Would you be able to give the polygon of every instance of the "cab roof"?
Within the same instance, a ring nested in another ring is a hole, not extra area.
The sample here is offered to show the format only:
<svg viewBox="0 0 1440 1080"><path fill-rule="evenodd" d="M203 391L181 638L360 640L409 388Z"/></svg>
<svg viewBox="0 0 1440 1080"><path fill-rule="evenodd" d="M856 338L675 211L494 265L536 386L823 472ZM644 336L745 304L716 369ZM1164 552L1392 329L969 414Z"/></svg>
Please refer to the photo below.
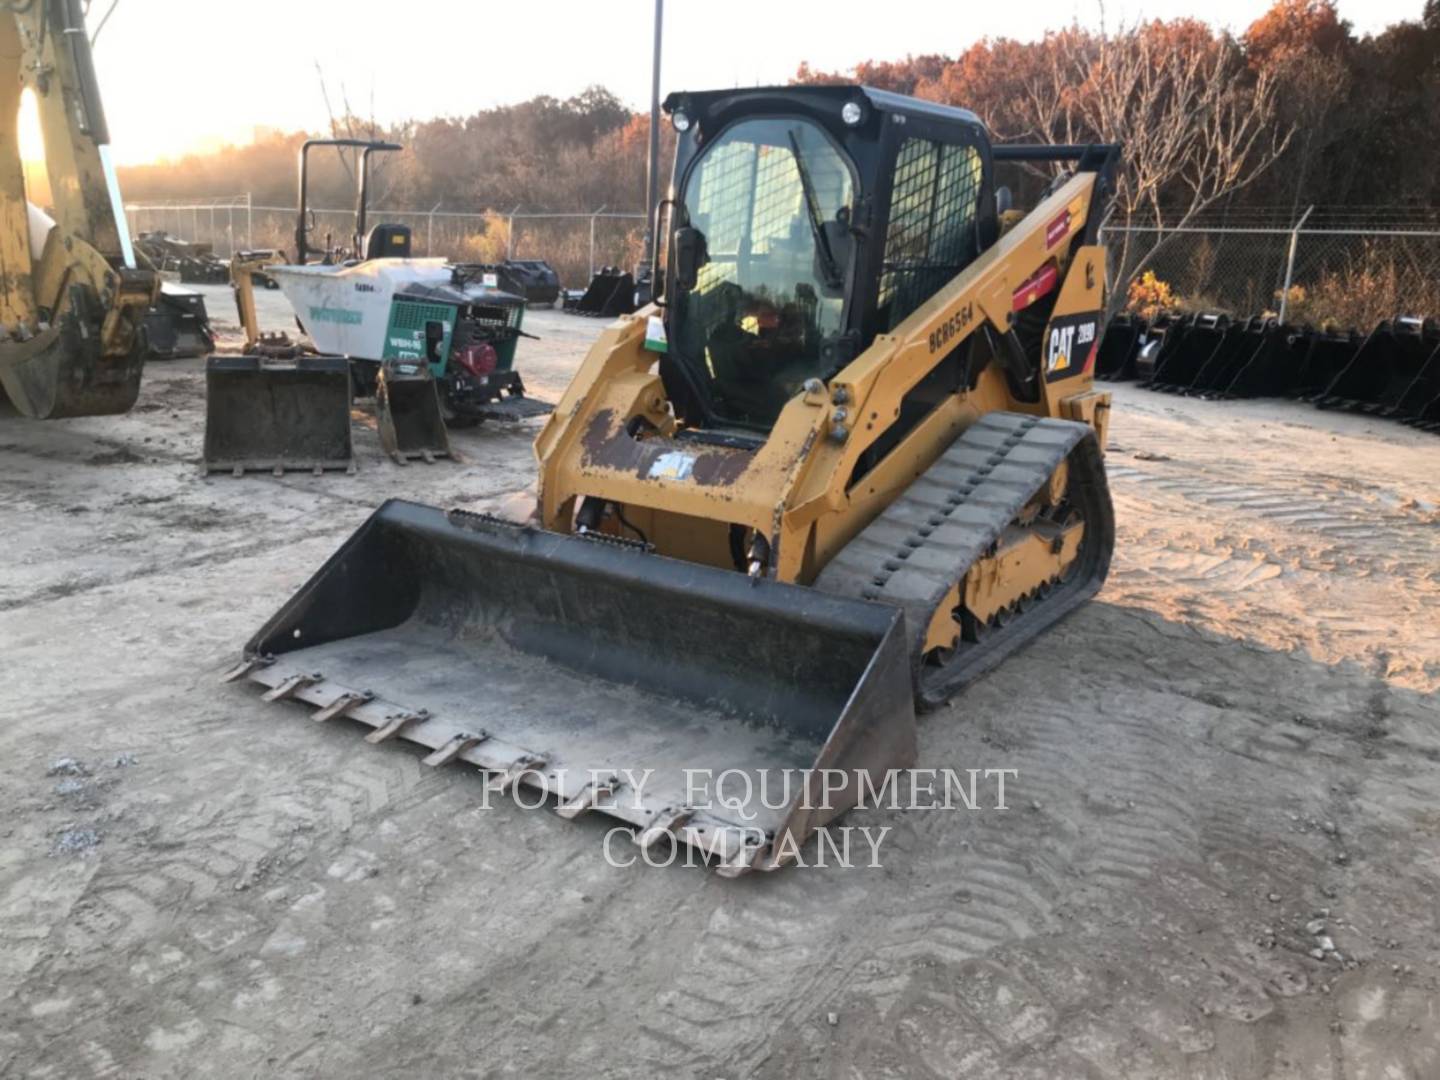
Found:
<svg viewBox="0 0 1440 1080"><path fill-rule="evenodd" d="M793 85L720 90L671 92L661 106L669 116L678 110L687 111L698 117L768 107L787 102L813 109L838 112L847 102L856 101L874 112L921 118L951 124L984 128L981 119L970 110L857 84L841 85Z"/></svg>

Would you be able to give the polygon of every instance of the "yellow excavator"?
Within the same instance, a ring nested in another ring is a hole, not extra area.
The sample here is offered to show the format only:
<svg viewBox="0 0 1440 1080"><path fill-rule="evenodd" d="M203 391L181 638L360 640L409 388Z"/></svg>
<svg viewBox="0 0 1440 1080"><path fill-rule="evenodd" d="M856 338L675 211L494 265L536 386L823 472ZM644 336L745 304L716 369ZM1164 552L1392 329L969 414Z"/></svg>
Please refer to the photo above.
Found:
<svg viewBox="0 0 1440 1080"><path fill-rule="evenodd" d="M0 103L0 354L0 391L22 415L43 419L127 412L137 397L146 349L143 320L160 295L160 275L136 264L109 150L109 138L80 0L33 0L5 4L0 14ZM37 102L55 218L44 215L27 201L24 170L17 145L21 96L28 89Z"/></svg>
<svg viewBox="0 0 1440 1080"><path fill-rule="evenodd" d="M936 707L1101 588L1115 530L1102 457L1111 401L1092 381L1106 298L1105 250L1097 241L1120 150L1114 146L994 146L973 113L863 87L842 85L671 94L664 106L679 136L673 183L658 212L665 253L655 304L613 323L594 345L536 442L540 497L528 523L393 500L384 504L253 638L229 678L261 682L266 700L308 702L316 720L359 720L373 743L399 737L427 746L430 765L459 759L485 769L497 791L520 783L552 795L562 817L599 810L633 826L638 842L689 845L730 875L784 865L812 832L879 792L916 758L915 709ZM1029 212L1015 211L994 172L1004 162L1061 163L1060 174Z"/></svg>

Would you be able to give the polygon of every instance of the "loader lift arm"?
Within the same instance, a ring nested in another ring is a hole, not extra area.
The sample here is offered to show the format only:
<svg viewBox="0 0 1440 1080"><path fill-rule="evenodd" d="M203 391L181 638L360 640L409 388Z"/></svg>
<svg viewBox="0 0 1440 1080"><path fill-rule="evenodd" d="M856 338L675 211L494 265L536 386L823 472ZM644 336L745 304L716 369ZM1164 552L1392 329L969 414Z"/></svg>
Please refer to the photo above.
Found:
<svg viewBox="0 0 1440 1080"><path fill-rule="evenodd" d="M5 4L0 17L0 143L0 287L0 388L22 414L41 419L128 411L137 396L145 352L143 319L159 294L160 280L154 270L137 268L109 150L109 134L100 98L80 0L34 0L27 4ZM43 217L34 237L17 137L21 95L26 89L35 94L55 211L53 229Z"/></svg>

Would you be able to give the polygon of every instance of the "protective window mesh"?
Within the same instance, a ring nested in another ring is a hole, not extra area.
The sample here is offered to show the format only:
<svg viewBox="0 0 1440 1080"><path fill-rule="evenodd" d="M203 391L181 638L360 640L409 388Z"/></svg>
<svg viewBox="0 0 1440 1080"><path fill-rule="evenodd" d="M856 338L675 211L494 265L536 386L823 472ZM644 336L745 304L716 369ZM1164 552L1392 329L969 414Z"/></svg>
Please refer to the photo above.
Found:
<svg viewBox="0 0 1440 1080"><path fill-rule="evenodd" d="M427 322L447 322L453 320L454 308L444 305L403 301L395 304L394 308L393 321L395 329L413 331L424 330Z"/></svg>
<svg viewBox="0 0 1440 1080"><path fill-rule="evenodd" d="M975 224L982 171L981 155L974 147L950 145L914 138L905 141L897 158L877 309L886 328L892 329L974 259L977 252Z"/></svg>

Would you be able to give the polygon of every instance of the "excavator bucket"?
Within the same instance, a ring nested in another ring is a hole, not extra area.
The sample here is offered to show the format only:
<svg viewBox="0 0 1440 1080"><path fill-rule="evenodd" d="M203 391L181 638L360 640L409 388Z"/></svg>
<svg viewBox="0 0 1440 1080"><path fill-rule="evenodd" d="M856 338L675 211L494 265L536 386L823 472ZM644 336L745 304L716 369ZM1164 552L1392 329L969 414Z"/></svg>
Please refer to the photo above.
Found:
<svg viewBox="0 0 1440 1080"><path fill-rule="evenodd" d="M432 462L437 458L451 456L451 449L434 379L427 364L387 361L381 368L377 382L376 396L379 433L383 449L398 464L407 464L412 458Z"/></svg>
<svg viewBox="0 0 1440 1080"><path fill-rule="evenodd" d="M207 361L204 463L205 472L228 471L238 475L251 470L265 471L308 470L344 469L354 471L350 419L351 385L348 360L335 356L300 357L291 361L271 361L256 355L232 357L211 356Z"/></svg>
<svg viewBox="0 0 1440 1080"><path fill-rule="evenodd" d="M1425 320L1415 317L1396 317L1379 323L1343 369L1338 372L1315 403L1320 408L1339 408L1390 415L1396 414L1410 387L1423 372L1429 357L1440 340L1440 327L1435 320Z"/></svg>
<svg viewBox="0 0 1440 1080"><path fill-rule="evenodd" d="M900 609L662 557L628 542L551 533L485 516L392 500L384 504L247 644L244 659L225 679L249 678L265 686L265 701L294 699L312 706L314 720L352 719L366 726L370 743L400 737L428 748L427 765L462 760L487 771L493 792L522 784L554 797L561 817L597 810L632 825L642 846L665 837L698 850L725 875L780 866L810 832L884 787L888 770L911 765L915 752L914 694ZM529 791L515 798L535 806L540 799Z"/></svg>

